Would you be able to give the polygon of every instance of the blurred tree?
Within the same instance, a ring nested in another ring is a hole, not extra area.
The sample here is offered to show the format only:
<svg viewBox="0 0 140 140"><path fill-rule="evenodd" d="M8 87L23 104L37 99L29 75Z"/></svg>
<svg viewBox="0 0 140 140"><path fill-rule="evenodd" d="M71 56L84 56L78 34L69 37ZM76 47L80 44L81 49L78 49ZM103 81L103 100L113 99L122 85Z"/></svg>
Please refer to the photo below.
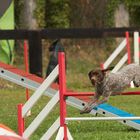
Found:
<svg viewBox="0 0 140 140"><path fill-rule="evenodd" d="M70 23L71 27L104 27L105 18L104 18L106 14L107 0L80 0L74 1L76 0L71 0L70 3L70 10L71 8L70 15Z"/></svg>
<svg viewBox="0 0 140 140"><path fill-rule="evenodd" d="M130 16L130 24L133 26L139 26L140 24L140 0L132 0L134 1L130 0L125 0L125 3L128 9Z"/></svg>
<svg viewBox="0 0 140 140"><path fill-rule="evenodd" d="M28 28L28 26L26 24L29 22L34 22L37 26L39 28L41 27L42 29L45 25L45 4L46 0L35 0L37 1L33 0L28 0L30 1L24 0L15 0L15 15L16 19L15 17L16 27L19 28Z"/></svg>
<svg viewBox="0 0 140 140"><path fill-rule="evenodd" d="M37 4L35 11L35 13L34 13L37 20L37 21L39 28L44 28L45 26L45 6L46 0L36 0L36 6Z"/></svg>
<svg viewBox="0 0 140 140"><path fill-rule="evenodd" d="M31 29L37 29L38 25L37 22L37 18L36 20L34 12L36 8L36 1L34 0L24 0L24 5L22 14L24 14L22 16L23 20L22 18L23 26L24 28Z"/></svg>
<svg viewBox="0 0 140 140"><path fill-rule="evenodd" d="M45 19L46 21L46 27L51 28L49 27L54 28L65 28L69 27L69 1L71 4L71 1L69 0L46 0L46 9L45 7L46 11Z"/></svg>
<svg viewBox="0 0 140 140"><path fill-rule="evenodd" d="M24 0L14 0L15 12L15 27L18 28L22 27L22 23L23 24L21 20L21 17L23 9L24 4Z"/></svg>
<svg viewBox="0 0 140 140"><path fill-rule="evenodd" d="M114 20L114 14L116 9L119 8L119 5L124 4L126 12L128 10L129 14L130 24L131 25L135 26L140 24L140 9L140 1L138 0L123 0L125 1L119 0L40 0L15 0L15 7L16 22L18 26L24 27L28 26L31 28L43 27L54 28L63 28L74 27L110 27L115 25ZM26 24L29 23L28 25Z"/></svg>

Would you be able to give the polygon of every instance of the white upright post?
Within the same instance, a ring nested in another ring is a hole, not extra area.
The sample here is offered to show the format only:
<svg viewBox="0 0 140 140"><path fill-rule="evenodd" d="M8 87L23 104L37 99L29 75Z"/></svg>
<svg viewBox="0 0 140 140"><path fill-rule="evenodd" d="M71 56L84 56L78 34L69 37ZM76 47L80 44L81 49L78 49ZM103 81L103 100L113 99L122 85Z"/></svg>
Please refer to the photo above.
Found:
<svg viewBox="0 0 140 140"><path fill-rule="evenodd" d="M134 32L134 62L135 64L139 64L139 32Z"/></svg>
<svg viewBox="0 0 140 140"><path fill-rule="evenodd" d="M139 65L139 33L138 32L134 32L134 63ZM133 82L132 80L130 86L131 84L131 88L134 88L135 87Z"/></svg>

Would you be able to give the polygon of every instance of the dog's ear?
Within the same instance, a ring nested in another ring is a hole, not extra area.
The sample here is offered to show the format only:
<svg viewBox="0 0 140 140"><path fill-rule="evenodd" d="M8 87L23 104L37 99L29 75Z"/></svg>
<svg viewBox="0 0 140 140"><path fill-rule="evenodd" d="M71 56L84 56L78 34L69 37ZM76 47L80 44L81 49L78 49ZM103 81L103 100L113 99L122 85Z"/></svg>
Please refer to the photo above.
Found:
<svg viewBox="0 0 140 140"><path fill-rule="evenodd" d="M110 66L112 67L108 67L107 69L103 69L102 72L105 73L109 72L114 69L114 66Z"/></svg>
<svg viewBox="0 0 140 140"><path fill-rule="evenodd" d="M96 78L95 74L93 70L91 70L88 74L88 76L93 86L95 85Z"/></svg>
<svg viewBox="0 0 140 140"><path fill-rule="evenodd" d="M88 74L89 79L91 79L92 75L93 75L93 71L91 70Z"/></svg>
<svg viewBox="0 0 140 140"><path fill-rule="evenodd" d="M107 69L112 70L113 70L115 66L112 66Z"/></svg>
<svg viewBox="0 0 140 140"><path fill-rule="evenodd" d="M103 70L102 71L102 72L106 72L110 71L114 69L114 66L110 67L109 67Z"/></svg>

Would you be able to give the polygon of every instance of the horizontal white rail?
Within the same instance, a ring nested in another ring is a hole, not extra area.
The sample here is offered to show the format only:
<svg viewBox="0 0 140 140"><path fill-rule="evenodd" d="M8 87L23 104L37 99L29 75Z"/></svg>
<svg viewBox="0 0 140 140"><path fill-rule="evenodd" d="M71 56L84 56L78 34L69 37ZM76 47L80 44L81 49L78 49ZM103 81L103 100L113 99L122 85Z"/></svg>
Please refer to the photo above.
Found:
<svg viewBox="0 0 140 140"><path fill-rule="evenodd" d="M71 118L67 117L66 119L65 117L65 121L85 121L90 120L88 121L92 120L96 120L97 122L97 120L100 121L104 121L117 120L140 120L140 117L79 117Z"/></svg>
<svg viewBox="0 0 140 140"><path fill-rule="evenodd" d="M106 69L112 62L119 54L123 49L126 45L127 41L126 43L126 39L124 39L121 43L114 51L110 56L105 62L104 65L104 69Z"/></svg>

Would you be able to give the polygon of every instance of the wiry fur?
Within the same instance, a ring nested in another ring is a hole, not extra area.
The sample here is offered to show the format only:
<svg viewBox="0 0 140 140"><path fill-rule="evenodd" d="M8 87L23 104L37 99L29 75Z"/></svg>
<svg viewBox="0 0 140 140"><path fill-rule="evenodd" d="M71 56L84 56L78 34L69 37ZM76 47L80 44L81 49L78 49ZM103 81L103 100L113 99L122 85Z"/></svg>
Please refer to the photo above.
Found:
<svg viewBox="0 0 140 140"><path fill-rule="evenodd" d="M80 113L82 114L85 113L89 113L92 109L93 108L107 101L108 100L110 95L114 95L121 94L119 93L125 89L125 88L130 86L131 81L133 81L134 85L137 87L139 87L140 85L140 66L135 64L130 64L122 68L119 72L114 73L108 72L113 68L109 68L105 70L93 70L89 72L89 79L90 79L93 86L95 86L95 93L94 97L84 108ZM102 95L103 97L103 98L99 100L99 99Z"/></svg>

